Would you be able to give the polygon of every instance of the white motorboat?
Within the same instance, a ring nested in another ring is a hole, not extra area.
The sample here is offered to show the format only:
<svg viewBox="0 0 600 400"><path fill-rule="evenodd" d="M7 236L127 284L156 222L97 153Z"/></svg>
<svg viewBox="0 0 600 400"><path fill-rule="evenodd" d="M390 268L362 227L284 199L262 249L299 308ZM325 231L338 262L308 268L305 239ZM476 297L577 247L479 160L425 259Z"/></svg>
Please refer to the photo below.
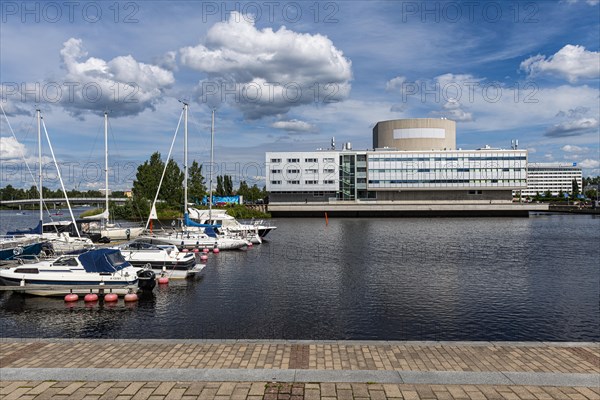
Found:
<svg viewBox="0 0 600 400"><path fill-rule="evenodd" d="M170 278L175 279L183 279L193 276L198 273L204 268L204 264L198 263L193 252L180 252L175 245L156 245L141 241L133 241L117 247L125 259L134 266L139 267L149 267L158 275L165 275Z"/></svg>
<svg viewBox="0 0 600 400"><path fill-rule="evenodd" d="M25 293L43 296L60 296L72 293L78 294L97 293L101 290L107 293L124 294L141 289L152 289L156 283L154 272L134 267L125 260L117 249L99 249L76 255L62 256L52 260L20 265L0 271L0 280L4 285L32 287L30 291L26 289ZM103 285L103 289L97 289L81 288L82 285Z"/></svg>
<svg viewBox="0 0 600 400"><path fill-rule="evenodd" d="M243 224L233 217L227 214L227 210L218 209L206 210L193 208L189 208L189 217L193 220L198 222L201 224L212 224L220 226L220 231L243 234L247 236L252 243L257 244L262 243L262 239L270 232L277 228L274 226L267 225L262 221L256 221L250 224Z"/></svg>

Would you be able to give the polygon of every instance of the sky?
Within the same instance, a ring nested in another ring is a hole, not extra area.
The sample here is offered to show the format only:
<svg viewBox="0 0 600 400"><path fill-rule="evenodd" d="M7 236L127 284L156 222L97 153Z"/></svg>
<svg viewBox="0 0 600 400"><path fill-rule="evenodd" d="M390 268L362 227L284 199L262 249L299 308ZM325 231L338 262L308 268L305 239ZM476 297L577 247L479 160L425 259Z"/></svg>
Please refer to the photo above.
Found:
<svg viewBox="0 0 600 400"><path fill-rule="evenodd" d="M577 162L586 176L600 175L600 89L600 0L534 1L344 1L302 2L288 1L220 2L190 1L65 2L0 2L0 102L7 118L0 113L1 186L29 187L33 184L22 159L34 167L37 159L35 111L39 107L67 188L85 190L103 187L103 112L109 112L110 185L113 190L129 190L138 165L158 150L166 159L185 102L189 104L189 159L203 163L205 175L209 175L211 110L216 110L213 174L226 174L263 186L265 151L307 151L329 147L332 136L338 145L350 141L355 150L372 147L372 128L378 121L405 118L447 118L457 121L457 147L470 150L487 145L510 149L511 140L518 139L520 148L529 150L529 162ZM50 148L44 143L44 173L49 186L58 186ZM183 126L179 128L171 156L181 164L183 159Z"/></svg>

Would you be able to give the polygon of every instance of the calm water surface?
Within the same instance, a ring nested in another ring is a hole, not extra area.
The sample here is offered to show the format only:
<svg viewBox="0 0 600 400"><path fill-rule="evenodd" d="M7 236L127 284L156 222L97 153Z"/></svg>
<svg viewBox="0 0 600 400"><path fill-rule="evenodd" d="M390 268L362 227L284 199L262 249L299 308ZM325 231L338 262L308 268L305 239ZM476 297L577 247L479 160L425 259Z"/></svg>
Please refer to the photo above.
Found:
<svg viewBox="0 0 600 400"><path fill-rule="evenodd" d="M270 234L270 241L247 251L223 252L210 258L200 277L160 287L131 307L126 305L86 307L81 301L71 308L60 299L37 298L15 293L0 293L0 332L3 337L201 338L364 339L397 340L527 340L600 341L600 289L599 246L600 218L582 215L535 215L528 219L330 219L327 227L322 219L281 219L272 221L279 228ZM36 217L15 217L13 212L1 211L0 232Z"/></svg>

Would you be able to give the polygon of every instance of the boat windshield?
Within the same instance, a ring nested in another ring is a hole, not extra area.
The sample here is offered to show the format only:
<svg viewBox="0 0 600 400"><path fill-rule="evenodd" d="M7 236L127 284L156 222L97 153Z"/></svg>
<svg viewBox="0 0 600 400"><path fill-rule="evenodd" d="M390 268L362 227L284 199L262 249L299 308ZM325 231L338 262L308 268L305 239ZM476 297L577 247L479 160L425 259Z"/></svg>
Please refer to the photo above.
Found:
<svg viewBox="0 0 600 400"><path fill-rule="evenodd" d="M121 269L129 265L129 263L128 263L120 252L116 252L112 253L109 253L105 255L108 260L115 268L117 270Z"/></svg>

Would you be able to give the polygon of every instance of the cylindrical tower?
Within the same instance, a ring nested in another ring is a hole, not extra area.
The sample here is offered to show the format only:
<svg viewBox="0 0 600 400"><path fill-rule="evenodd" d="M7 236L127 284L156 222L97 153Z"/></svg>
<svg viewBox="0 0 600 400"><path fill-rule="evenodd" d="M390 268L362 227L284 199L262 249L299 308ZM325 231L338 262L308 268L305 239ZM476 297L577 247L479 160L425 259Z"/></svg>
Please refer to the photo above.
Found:
<svg viewBox="0 0 600 400"><path fill-rule="evenodd" d="M393 148L404 151L452 150L456 149L456 122L443 118L423 118L421 119L403 119L384 121L378 122L373 129L373 148Z"/></svg>

